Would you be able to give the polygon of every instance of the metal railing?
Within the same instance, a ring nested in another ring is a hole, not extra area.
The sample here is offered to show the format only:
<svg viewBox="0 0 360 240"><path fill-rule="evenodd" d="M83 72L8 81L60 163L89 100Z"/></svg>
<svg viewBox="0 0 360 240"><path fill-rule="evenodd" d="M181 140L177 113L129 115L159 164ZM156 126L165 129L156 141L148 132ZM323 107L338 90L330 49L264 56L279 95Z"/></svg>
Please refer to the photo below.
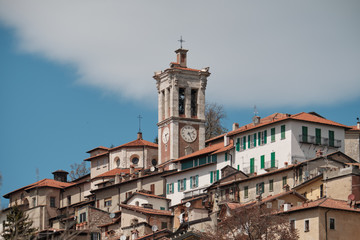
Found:
<svg viewBox="0 0 360 240"><path fill-rule="evenodd" d="M184 198L192 197L200 195L206 192L203 191L207 188L202 188L198 189L190 190L186 192L184 192Z"/></svg>
<svg viewBox="0 0 360 240"><path fill-rule="evenodd" d="M273 161L269 160L271 161L266 161L265 164L265 169L278 168L278 160L271 160Z"/></svg>
<svg viewBox="0 0 360 240"><path fill-rule="evenodd" d="M253 168L253 169L251 169L250 165L249 167L244 167L243 170L244 173L249 174L256 172L257 172L257 167L256 164ZM250 170L254 170L252 171Z"/></svg>
<svg viewBox="0 0 360 240"><path fill-rule="evenodd" d="M312 136L310 135L304 135L300 134L299 136L299 140L301 143L305 143L321 145L333 147L338 148L340 148L342 144L342 140L334 139L332 140L328 138Z"/></svg>

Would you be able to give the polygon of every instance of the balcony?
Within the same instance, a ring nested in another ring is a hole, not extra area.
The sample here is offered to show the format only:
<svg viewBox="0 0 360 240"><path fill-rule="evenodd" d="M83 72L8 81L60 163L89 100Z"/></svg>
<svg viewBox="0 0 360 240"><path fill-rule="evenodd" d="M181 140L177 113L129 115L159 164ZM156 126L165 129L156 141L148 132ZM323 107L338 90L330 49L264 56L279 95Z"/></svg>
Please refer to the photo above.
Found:
<svg viewBox="0 0 360 240"><path fill-rule="evenodd" d="M249 165L249 167L245 167L243 168L243 172L246 174L251 174L255 172L257 172L257 167L255 164L255 167L254 165L252 169Z"/></svg>
<svg viewBox="0 0 360 240"><path fill-rule="evenodd" d="M278 160L273 160L271 161L266 161L265 164L265 168L263 168L267 171L273 170L278 168Z"/></svg>
<svg viewBox="0 0 360 240"><path fill-rule="evenodd" d="M300 143L304 143L320 145L332 147L336 148L340 148L342 144L342 141L340 140L335 139L331 141L329 138L323 138L325 137L317 138L315 137L317 136L305 135L300 134L299 137L299 141Z"/></svg>
<svg viewBox="0 0 360 240"><path fill-rule="evenodd" d="M204 192L205 188L201 188L199 189L190 190L186 192L184 192L184 198L190 198L206 193Z"/></svg>

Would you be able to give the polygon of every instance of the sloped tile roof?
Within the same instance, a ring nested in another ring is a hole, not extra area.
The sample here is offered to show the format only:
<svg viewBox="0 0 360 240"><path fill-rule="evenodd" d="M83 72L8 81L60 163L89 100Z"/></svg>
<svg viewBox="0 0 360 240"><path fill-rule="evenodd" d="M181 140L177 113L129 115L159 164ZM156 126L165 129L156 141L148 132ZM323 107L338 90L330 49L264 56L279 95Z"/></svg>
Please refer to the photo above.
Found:
<svg viewBox="0 0 360 240"><path fill-rule="evenodd" d="M158 148L158 144L153 143L142 139L137 139L133 141L132 141L116 147L110 149L110 151L125 147L139 147L146 146L156 148Z"/></svg>
<svg viewBox="0 0 360 240"><path fill-rule="evenodd" d="M301 112L293 115L280 113L275 113L271 115L261 119L259 124L255 125L252 123L243 126L235 130L229 132L227 136L230 136L243 132L261 127L265 126L282 121L287 120L293 120L304 121L308 122L324 124L349 129L349 127L345 125L329 120L319 116L318 114Z"/></svg>
<svg viewBox="0 0 360 240"><path fill-rule="evenodd" d="M206 154L214 152L224 147L224 143L222 142L220 143L214 144L197 151L182 157L174 160L173 162L176 162L191 158Z"/></svg>
<svg viewBox="0 0 360 240"><path fill-rule="evenodd" d="M160 196L153 194L152 194L138 191L133 193L132 193L129 197L122 202L125 204L126 204L128 200L130 200L133 196L138 195L140 195L153 198L161 199L169 201L171 200L165 197Z"/></svg>
<svg viewBox="0 0 360 240"><path fill-rule="evenodd" d="M93 179L105 177L113 177L117 175L117 174L121 175L122 173L129 174L130 174L130 168L123 169L119 168L116 168L111 170L94 177ZM136 168L135 167L134 172L141 170L143 168Z"/></svg>
<svg viewBox="0 0 360 240"><path fill-rule="evenodd" d="M8 198L11 194L21 190L28 190L36 188L47 187L57 188L62 189L69 186L76 184L74 183L64 182L58 181L51 179L43 179L39 181L21 188L15 190L4 195L4 198Z"/></svg>
<svg viewBox="0 0 360 240"><path fill-rule="evenodd" d="M109 154L109 152L103 152L105 153L101 153L90 157L86 159L83 160L85 161L91 161L93 159L104 156Z"/></svg>
<svg viewBox="0 0 360 240"><path fill-rule="evenodd" d="M360 133L360 130L357 126L358 125L353 126L349 126L350 129L347 130L352 132L353 131L357 132L358 130Z"/></svg>
<svg viewBox="0 0 360 240"><path fill-rule="evenodd" d="M292 207L288 212L303 210L312 208L319 207L334 209L341 210L359 212L360 214L360 209L351 207L348 205L347 201L333 199L331 198L323 198L313 201L304 203L303 205L299 206Z"/></svg>
<svg viewBox="0 0 360 240"><path fill-rule="evenodd" d="M99 149L104 150L109 150L109 148L103 146L99 146L95 148L88 151L86 152L89 153L96 150L101 150Z"/></svg>
<svg viewBox="0 0 360 240"><path fill-rule="evenodd" d="M171 211L162 210L154 209L145 208L138 206L122 204L119 204L120 207L130 210L145 214L146 215L159 215L168 216L172 216L172 215Z"/></svg>

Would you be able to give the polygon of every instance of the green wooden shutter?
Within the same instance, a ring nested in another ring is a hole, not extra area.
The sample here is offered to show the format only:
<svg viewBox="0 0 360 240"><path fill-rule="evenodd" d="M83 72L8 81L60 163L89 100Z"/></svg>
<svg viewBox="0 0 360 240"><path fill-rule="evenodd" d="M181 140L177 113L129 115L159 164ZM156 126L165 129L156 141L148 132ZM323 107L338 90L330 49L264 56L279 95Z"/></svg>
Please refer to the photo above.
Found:
<svg viewBox="0 0 360 240"><path fill-rule="evenodd" d="M308 127L304 126L302 126L302 142L306 142L304 143L308 142Z"/></svg>
<svg viewBox="0 0 360 240"><path fill-rule="evenodd" d="M172 184L172 192L173 194L175 190L174 189L174 183L170 183Z"/></svg>
<svg viewBox="0 0 360 240"><path fill-rule="evenodd" d="M261 155L261 169L264 169L265 167L265 155Z"/></svg>
<svg viewBox="0 0 360 240"><path fill-rule="evenodd" d="M267 130L265 130L264 133L264 144L268 143L267 142Z"/></svg>
<svg viewBox="0 0 360 240"><path fill-rule="evenodd" d="M184 178L184 192L186 189L186 178Z"/></svg>
<svg viewBox="0 0 360 240"><path fill-rule="evenodd" d="M285 125L281 125L281 139L285 139Z"/></svg>
<svg viewBox="0 0 360 240"><path fill-rule="evenodd" d="M240 151L240 138L237 138L236 147L236 151Z"/></svg>
<svg viewBox="0 0 360 240"><path fill-rule="evenodd" d="M275 167L275 152L272 152L271 155L271 166L272 168Z"/></svg>
<svg viewBox="0 0 360 240"><path fill-rule="evenodd" d="M225 152L225 161L227 161L227 152Z"/></svg>
<svg viewBox="0 0 360 240"><path fill-rule="evenodd" d="M253 136L253 144L255 148L257 143L256 141L256 138L257 134L255 133Z"/></svg>
<svg viewBox="0 0 360 240"><path fill-rule="evenodd" d="M193 188L192 177L190 177L190 189L192 189Z"/></svg>
<svg viewBox="0 0 360 240"><path fill-rule="evenodd" d="M169 184L167 184L167 194L169 194Z"/></svg>
<svg viewBox="0 0 360 240"><path fill-rule="evenodd" d="M178 180L178 192L180 192L180 180Z"/></svg>
<svg viewBox="0 0 360 240"><path fill-rule="evenodd" d="M262 145L261 144L261 132L259 132L258 135L258 146Z"/></svg>
<svg viewBox="0 0 360 240"><path fill-rule="evenodd" d="M255 169L254 168L254 161L255 163L254 158L251 158L250 161L250 173L254 173Z"/></svg>
<svg viewBox="0 0 360 240"><path fill-rule="evenodd" d="M196 175L196 179L195 177L196 183L195 182L196 186L197 187L198 187L198 183L199 175Z"/></svg>
<svg viewBox="0 0 360 240"><path fill-rule="evenodd" d="M329 146L334 147L334 131L329 130Z"/></svg>
<svg viewBox="0 0 360 240"><path fill-rule="evenodd" d="M275 128L271 128L271 142L275 142Z"/></svg>
<svg viewBox="0 0 360 240"><path fill-rule="evenodd" d="M251 137L252 136L248 135L248 147L250 150L251 146Z"/></svg>
<svg viewBox="0 0 360 240"><path fill-rule="evenodd" d="M210 183L213 183L213 176L214 178L213 173L215 172L211 171L210 174Z"/></svg>
<svg viewBox="0 0 360 240"><path fill-rule="evenodd" d="M220 178L219 170L217 170L216 173L216 180L218 181Z"/></svg>
<svg viewBox="0 0 360 240"><path fill-rule="evenodd" d="M246 136L244 136L243 139L243 150L246 150Z"/></svg>
<svg viewBox="0 0 360 240"><path fill-rule="evenodd" d="M241 170L239 168L239 165L237 165L237 170Z"/></svg>
<svg viewBox="0 0 360 240"><path fill-rule="evenodd" d="M316 128L315 130L316 132L316 144L321 144L321 129Z"/></svg>

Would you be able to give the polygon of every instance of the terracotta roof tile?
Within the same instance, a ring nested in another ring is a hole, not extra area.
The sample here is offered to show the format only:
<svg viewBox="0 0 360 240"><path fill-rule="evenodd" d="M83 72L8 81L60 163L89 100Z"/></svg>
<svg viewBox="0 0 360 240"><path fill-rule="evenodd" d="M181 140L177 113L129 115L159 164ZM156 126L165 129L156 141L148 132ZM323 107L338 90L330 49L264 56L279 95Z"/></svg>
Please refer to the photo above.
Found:
<svg viewBox="0 0 360 240"><path fill-rule="evenodd" d="M90 160L94 159L98 157L101 157L109 154L109 152L103 152L105 153L101 153L90 157L86 159L83 160L86 161L92 161Z"/></svg>
<svg viewBox="0 0 360 240"><path fill-rule="evenodd" d="M130 168L123 169L119 168L116 168L111 170L94 177L94 179L98 178L107 177L113 177L117 175L117 174L121 175L122 173L129 174L130 174ZM134 172L141 170L143 168L136 168L135 167Z"/></svg>
<svg viewBox="0 0 360 240"><path fill-rule="evenodd" d="M133 141L132 141L116 147L110 149L110 151L125 147L137 147L141 146L139 147L146 146L156 148L158 148L158 144L153 143L142 139L137 139Z"/></svg>
<svg viewBox="0 0 360 240"><path fill-rule="evenodd" d="M348 131L359 131L360 133L360 130L357 126L357 125L353 126L349 126L350 130L349 128Z"/></svg>
<svg viewBox="0 0 360 240"><path fill-rule="evenodd" d="M182 157L174 160L173 162L177 162L182 160L191 158L202 155L214 152L224 147L224 143L222 142L220 143L214 144L197 151Z"/></svg>
<svg viewBox="0 0 360 240"><path fill-rule="evenodd" d="M318 207L328 208L342 210L351 211L360 212L360 209L351 207L348 205L347 201L333 199L331 198L323 198L321 199L309 202L307 202L300 206L296 206L291 208L288 212L303 210L311 208Z"/></svg>
<svg viewBox="0 0 360 240"><path fill-rule="evenodd" d="M100 147L97 147L86 152L89 153L96 150L101 150L99 149L104 150L109 150L109 148L102 146L98 146Z"/></svg>
<svg viewBox="0 0 360 240"><path fill-rule="evenodd" d="M269 125L270 124L286 120L294 120L310 122L323 124L340 127L348 129L349 127L345 125L336 122L320 117L317 115L309 113L301 112L302 113L294 114L294 115L279 113L275 113L271 115L261 119L259 124L255 125L252 123L243 126L235 130L229 132L228 135L229 136L233 135L250 130Z"/></svg>
<svg viewBox="0 0 360 240"><path fill-rule="evenodd" d="M148 215L159 215L168 216L172 216L172 215L171 211L162 210L154 209L145 208L137 206L123 204L119 204L120 207L130 210L134 211Z"/></svg>
<svg viewBox="0 0 360 240"><path fill-rule="evenodd" d="M233 145L233 140L231 140L228 146L224 146L221 148L212 153L213 154L211 155L220 153L225 152L234 148L236 147Z"/></svg>

